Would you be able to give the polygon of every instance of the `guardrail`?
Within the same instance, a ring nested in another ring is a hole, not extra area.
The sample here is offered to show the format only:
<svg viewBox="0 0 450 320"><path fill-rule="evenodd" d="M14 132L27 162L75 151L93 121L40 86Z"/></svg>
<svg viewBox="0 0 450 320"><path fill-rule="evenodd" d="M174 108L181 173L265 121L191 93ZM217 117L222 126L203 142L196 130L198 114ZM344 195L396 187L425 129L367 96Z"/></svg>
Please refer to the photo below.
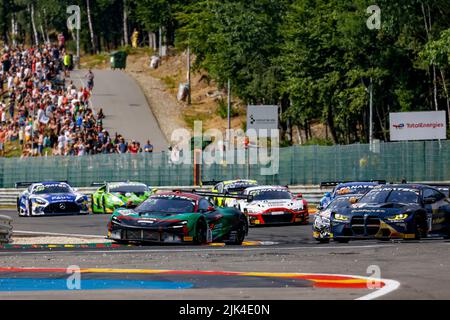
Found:
<svg viewBox="0 0 450 320"><path fill-rule="evenodd" d="M302 193L305 200L313 206L317 205L323 196L325 192L333 190L330 188L321 188L317 185L293 185L288 187L294 194L298 193ZM17 198L24 189L7 188L9 189L0 189L0 207L3 206L16 206ZM206 191L211 190L212 186L194 187L196 186L165 186L163 187L155 187L159 190L172 190L179 189L188 190L193 189L201 191ZM98 188L96 187L81 187L77 189L78 191L89 196ZM431 184L442 183L450 185L450 181L437 182L427 181L423 181L421 182L411 182L409 183Z"/></svg>
<svg viewBox="0 0 450 320"><path fill-rule="evenodd" d="M305 200L306 200L311 204L317 204L323 195L327 191L332 191L328 188L324 188L320 189L320 187L316 185L298 185L296 186L289 186L289 189L294 193L302 193ZM7 189L0 189L0 206L16 206L18 196L24 189L9 188ZM195 187L193 186L166 186L162 187L155 187L159 190L169 190L180 189L187 190L194 189L204 191L211 190L212 186ZM81 187L77 189L78 191L89 196L98 188L96 187Z"/></svg>

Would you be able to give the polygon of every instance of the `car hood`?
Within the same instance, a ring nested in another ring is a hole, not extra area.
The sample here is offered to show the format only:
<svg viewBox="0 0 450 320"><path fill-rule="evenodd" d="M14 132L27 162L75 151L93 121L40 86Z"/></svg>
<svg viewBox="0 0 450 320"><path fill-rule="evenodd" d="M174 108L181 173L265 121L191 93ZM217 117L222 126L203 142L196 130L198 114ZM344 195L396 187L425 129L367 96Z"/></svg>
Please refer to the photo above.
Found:
<svg viewBox="0 0 450 320"><path fill-rule="evenodd" d="M351 207L340 210L339 209L339 213L350 215L368 215L382 217L389 216L406 212L417 209L420 207L418 204L412 204L390 203L384 203L382 204L356 204Z"/></svg>
<svg viewBox="0 0 450 320"><path fill-rule="evenodd" d="M117 197L120 199L125 202L130 201L136 202L137 201L141 201L145 200L148 196L148 194L147 193L136 195L138 194L132 193L121 194L117 193L112 193L110 194Z"/></svg>
<svg viewBox="0 0 450 320"><path fill-rule="evenodd" d="M71 202L75 201L78 195L76 194L41 194L37 195L32 195L31 198L40 198L45 200L49 202Z"/></svg>
<svg viewBox="0 0 450 320"><path fill-rule="evenodd" d="M111 218L112 220L117 219L120 223L131 226L141 226L154 227L167 225L174 224L178 223L182 221L190 221L195 213L178 213L168 214L152 213L140 214L134 210L122 209L118 209Z"/></svg>

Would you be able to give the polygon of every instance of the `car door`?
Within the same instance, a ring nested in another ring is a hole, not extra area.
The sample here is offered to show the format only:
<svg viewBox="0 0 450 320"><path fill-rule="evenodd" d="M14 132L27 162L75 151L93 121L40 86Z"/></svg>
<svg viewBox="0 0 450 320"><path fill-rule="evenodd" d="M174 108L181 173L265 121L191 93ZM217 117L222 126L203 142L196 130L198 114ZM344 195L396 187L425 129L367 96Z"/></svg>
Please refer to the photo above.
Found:
<svg viewBox="0 0 450 320"><path fill-rule="evenodd" d="M449 201L443 193L435 189L429 188L425 188L423 191L423 200L424 206L427 212L429 227L430 232L437 232L441 231L446 228L448 216L448 212L450 211L450 205Z"/></svg>
<svg viewBox="0 0 450 320"><path fill-rule="evenodd" d="M200 213L204 215L208 224L208 226L212 233L212 239L216 239L224 234L224 226L221 220L222 220L223 215L219 213L211 202L204 198L199 200L198 209Z"/></svg>

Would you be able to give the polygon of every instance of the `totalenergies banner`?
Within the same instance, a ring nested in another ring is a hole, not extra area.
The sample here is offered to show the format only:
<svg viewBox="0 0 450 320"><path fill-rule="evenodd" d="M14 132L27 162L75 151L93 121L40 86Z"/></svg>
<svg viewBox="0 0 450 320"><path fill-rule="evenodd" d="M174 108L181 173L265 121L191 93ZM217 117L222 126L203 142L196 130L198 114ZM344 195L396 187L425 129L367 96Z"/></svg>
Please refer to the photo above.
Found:
<svg viewBox="0 0 450 320"><path fill-rule="evenodd" d="M431 112L412 112L390 113L390 140L393 141L420 140L446 140L446 115L445 111L433 111Z"/></svg>

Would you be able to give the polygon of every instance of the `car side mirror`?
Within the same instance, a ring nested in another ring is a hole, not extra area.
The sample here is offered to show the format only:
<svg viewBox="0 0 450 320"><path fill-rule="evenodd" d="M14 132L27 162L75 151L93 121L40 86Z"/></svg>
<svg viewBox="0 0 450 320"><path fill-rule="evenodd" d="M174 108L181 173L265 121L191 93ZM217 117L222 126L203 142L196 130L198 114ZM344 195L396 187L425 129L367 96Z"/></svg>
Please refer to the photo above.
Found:
<svg viewBox="0 0 450 320"><path fill-rule="evenodd" d="M424 201L423 199L424 204L434 204L436 201L436 199L432 197L428 197L430 198L424 198Z"/></svg>
<svg viewBox="0 0 450 320"><path fill-rule="evenodd" d="M351 197L349 201L351 204L354 204L358 202L358 198L355 197Z"/></svg>

